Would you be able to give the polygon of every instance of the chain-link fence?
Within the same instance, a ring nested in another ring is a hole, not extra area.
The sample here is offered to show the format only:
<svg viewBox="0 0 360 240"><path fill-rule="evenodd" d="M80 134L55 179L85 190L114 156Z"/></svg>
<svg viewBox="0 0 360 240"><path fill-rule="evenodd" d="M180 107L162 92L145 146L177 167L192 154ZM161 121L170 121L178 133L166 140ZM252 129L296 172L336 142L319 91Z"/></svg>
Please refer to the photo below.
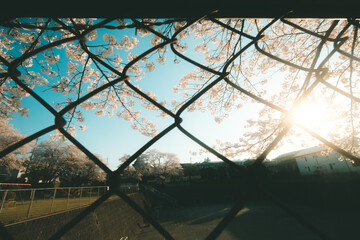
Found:
<svg viewBox="0 0 360 240"><path fill-rule="evenodd" d="M359 98L331 84L326 81L328 70L325 66L335 53L350 60L352 66L353 62L359 62L359 58L354 55L354 49L349 53L341 49L342 45L351 39L349 35L349 28L354 29L352 38L356 43L359 24L357 20L352 19L344 20L335 20L330 23L328 28L320 33L305 28L282 18L277 18L267 22L263 27L258 26L258 32L254 35L245 33L241 27L228 25L225 21L213 18L211 14L197 19L181 19L182 25L170 36L165 36L154 28L154 23L132 19L132 27L152 33L160 39L159 43L135 57L120 71L109 64L97 55L90 51L85 38L94 30L102 27L115 29L117 28L107 24L115 20L111 18L100 21L96 24L85 27L80 24L66 24L58 18L53 20L58 24L51 30L62 29L66 30L69 35L40 47L36 47L36 39L30 50L9 61L0 55L0 61L7 68L0 75L3 79L2 83L7 79L11 79L13 83L28 93L50 112L54 117L54 124L10 146L0 153L0 158L37 138L52 131L57 130L68 140L74 144L102 169L108 176L110 189L102 195L81 213L50 238L59 239L68 231L112 195L117 195L141 215L166 239L173 239L170 233L159 224L150 214L140 207L120 190L120 174L143 153L154 144L176 128L193 141L232 167L238 169L240 174L249 180L244 195L209 234L206 239L216 239L248 201L251 193L256 189L271 199L272 202L285 211L319 237L323 239L328 239L328 235L311 224L311 219L304 219L289 208L280 200L273 196L259 185L256 180L257 170L269 154L284 137L295 124L308 134L354 162L360 161L354 154L342 148L302 125L286 119L297 106L321 84L354 102L359 102ZM154 137L126 160L117 170L112 171L100 160L65 129L66 122L63 115L99 93L115 86L120 83L124 83L126 87L140 98L146 100L156 108L173 119L174 123ZM245 167L237 164L199 139L181 125L183 112L189 108L192 104L218 84L223 82L242 94L283 114L283 120L276 135L257 158L252 165ZM74 41L78 41L82 49L92 61L118 77L108 82L73 101L59 111L56 110L22 81L21 73L17 68L27 60L44 51ZM128 74L129 69L144 59L150 54L168 45L175 55L202 70L215 76L215 78L210 78L209 82L174 112L170 110L131 83ZM261 54L292 69L299 70L305 73L304 85L289 110L285 109L281 105L267 100L243 88L229 77L229 67L252 46ZM177 48L177 37L195 24L205 20L217 24L238 37L247 39L247 43L236 50L229 59L225 59L221 69L214 69L200 63L181 53ZM318 44L312 47L313 53L311 63L308 68L275 55L259 45L259 41L266 37L266 31L279 21L292 28L318 40ZM9 28L24 28L30 29L35 26L14 21L2 22L2 26ZM323 47L331 44L332 48L327 54L322 52ZM336 35L332 34L335 27L341 28ZM54 191L49 193L49 197L58 193ZM128 28L120 25L119 30ZM45 30L47 26L43 26L40 30ZM53 209L53 204L48 208ZM65 202L69 199L65 197Z"/></svg>

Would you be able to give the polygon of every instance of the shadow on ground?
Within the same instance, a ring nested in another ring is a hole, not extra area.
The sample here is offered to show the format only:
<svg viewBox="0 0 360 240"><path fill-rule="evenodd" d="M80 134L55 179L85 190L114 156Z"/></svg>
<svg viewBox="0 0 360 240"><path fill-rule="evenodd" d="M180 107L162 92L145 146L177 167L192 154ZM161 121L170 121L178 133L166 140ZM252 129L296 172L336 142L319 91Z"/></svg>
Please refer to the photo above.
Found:
<svg viewBox="0 0 360 240"><path fill-rule="evenodd" d="M252 191L251 199L226 228L217 239L226 240L248 239L287 240L313 240L322 239L359 240L358 221L360 213L360 175L333 175L306 177L287 175L268 176L264 174L257 179L261 188L293 211L296 215L303 219L326 237L321 237L279 208L260 191L256 190ZM179 206L172 206L160 203L159 199L151 199L151 208L156 208L156 217L160 223L175 239L205 239L235 204L236 201L244 198L244 190L247 186L245 180L222 180L198 182L182 186L159 186L159 190L177 200ZM150 226L142 229L137 240L163 239L160 234Z"/></svg>
<svg viewBox="0 0 360 240"><path fill-rule="evenodd" d="M221 240L230 240L245 239L250 240L267 239L286 240L290 239L295 240L317 240L322 238L319 237L286 213L270 202L262 201L251 202L245 206L231 222L218 238ZM170 234L176 239L204 239L221 220L231 208L233 204L209 204L205 205L190 205L171 208L165 208L160 211L159 221ZM291 209L304 218L332 239L341 239L354 240L359 239L357 224L357 216L356 212L360 213L358 208L356 209L348 206L333 208L308 207L300 205L290 205ZM138 240L163 239L159 233L150 226L142 229L137 238Z"/></svg>

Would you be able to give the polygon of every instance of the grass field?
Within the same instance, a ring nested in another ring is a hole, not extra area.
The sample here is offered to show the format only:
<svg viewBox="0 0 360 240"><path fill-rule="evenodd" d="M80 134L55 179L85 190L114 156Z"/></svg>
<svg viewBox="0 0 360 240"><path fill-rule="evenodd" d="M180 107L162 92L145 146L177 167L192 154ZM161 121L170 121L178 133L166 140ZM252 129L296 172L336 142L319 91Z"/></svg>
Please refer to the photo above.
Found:
<svg viewBox="0 0 360 240"><path fill-rule="evenodd" d="M95 201L99 197L86 197L84 198L69 198L69 200L66 198L61 198L53 200L54 199L48 199L34 200L29 214L29 218L37 217L40 216L45 215L49 213L61 211L68 209L75 208L88 205ZM0 220L3 224L7 224L27 219L28 210L29 210L30 201L25 201L23 202L18 202L15 207L12 203L4 208L0 214Z"/></svg>
<svg viewBox="0 0 360 240"><path fill-rule="evenodd" d="M17 222L24 220L46 215L48 214L76 208L89 205L98 199L98 196L85 196L80 198L66 197L51 199L52 198L40 199L35 199L30 208L30 201L19 201L14 204L6 204L2 210L0 214L0 222L5 225ZM108 199L111 200L117 198L116 196L113 196Z"/></svg>

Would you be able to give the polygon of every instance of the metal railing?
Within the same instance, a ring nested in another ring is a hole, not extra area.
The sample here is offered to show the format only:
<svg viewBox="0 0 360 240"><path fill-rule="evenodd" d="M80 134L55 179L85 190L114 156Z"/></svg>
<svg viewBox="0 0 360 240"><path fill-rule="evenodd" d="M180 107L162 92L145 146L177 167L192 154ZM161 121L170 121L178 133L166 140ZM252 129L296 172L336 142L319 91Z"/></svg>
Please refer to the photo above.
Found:
<svg viewBox="0 0 360 240"><path fill-rule="evenodd" d="M44 215L55 212L76 208L89 205L95 201L107 191L109 187L107 186L93 186L89 187L69 187L47 188L19 189L14 189L0 190L1 203L0 204L0 222L6 224ZM126 192L128 193L137 191L134 189L130 189Z"/></svg>
<svg viewBox="0 0 360 240"><path fill-rule="evenodd" d="M294 123L287 121L283 121L276 136L267 146L252 165L246 167L237 165L222 154L215 150L188 131L182 125L182 114L193 103L220 82L224 82L229 86L254 100L286 115L289 111L243 88L231 79L228 72L229 66L242 54L253 45L258 52L271 59L294 69L302 71L307 74L305 81L309 84L305 86L293 106L297 105L313 91L316 86L322 84L354 102L359 102L359 99L326 82L324 78L327 72L325 65L336 52L353 61L360 61L353 53L344 53L340 48L349 39L342 36L351 27L357 30L360 23L352 19L346 20L337 36L330 37L334 28L340 22L336 19L327 31L322 35L288 22L281 18L274 19L261 28L255 36L251 36L238 29L217 20L210 15L196 19L181 19L187 23L177 30L169 37L158 32L148 25L133 18L132 27L150 32L160 38L162 42L139 55L127 64L122 71L117 70L89 50L85 38L92 30L106 26L115 19L106 19L85 29L78 25L66 24L57 19L58 27L72 35L71 37L65 38L27 52L11 61L0 56L0 60L7 69L1 76L9 78L46 108L54 117L54 124L24 139L0 152L0 158L20 147L49 132L57 129L64 137L75 145L105 171L108 176L110 190L105 192L87 208L53 235L50 239L59 239L102 203L114 194L121 198L148 221L165 239L173 239L170 233L165 229L149 214L119 189L119 175L144 152L160 139L176 128L189 138L234 168L239 169L239 174L248 177L248 187L244 195L210 233L205 239L216 239L248 201L252 192L257 189L266 196L275 204L322 239L328 239L327 234L318 229L311 223L311 219L304 219L278 199L261 187L255 179L256 171L268 155L290 130ZM65 113L99 93L114 86L121 82L130 91L149 102L156 108L173 119L174 123L158 134L126 160L117 170L112 171L64 128L66 122L63 117ZM56 111L52 106L38 95L21 80L21 75L17 68L26 60L41 52L71 41L78 41L82 50L93 61L119 77L110 81L100 87L70 103L60 111ZM198 92L174 113L130 83L130 77L126 74L130 68L150 54L168 44L175 55L199 68L216 76L215 80L211 78L208 84ZM248 39L248 43L242 47L229 58L225 60L224 66L220 70L215 70L201 64L180 53L176 48L177 36L204 18L229 30L234 34ZM267 29L279 21L319 39L319 44L313 49L316 53L309 68L304 67L267 52L258 45L259 40L263 38ZM358 157L322 137L304 126L298 125L305 132L346 157L356 162L360 161ZM56 207L55 201L58 190L53 190L45 194L46 190L37 190L48 196L48 206L49 212ZM325 43L333 43L333 49L326 55L318 58ZM14 22L8 22L6 27L27 27ZM35 197L35 193L30 191L26 193L30 199ZM34 206L29 205L27 209L33 211L36 201L31 201ZM84 199L74 199L80 202L89 197L89 192ZM67 202L68 196L61 199Z"/></svg>

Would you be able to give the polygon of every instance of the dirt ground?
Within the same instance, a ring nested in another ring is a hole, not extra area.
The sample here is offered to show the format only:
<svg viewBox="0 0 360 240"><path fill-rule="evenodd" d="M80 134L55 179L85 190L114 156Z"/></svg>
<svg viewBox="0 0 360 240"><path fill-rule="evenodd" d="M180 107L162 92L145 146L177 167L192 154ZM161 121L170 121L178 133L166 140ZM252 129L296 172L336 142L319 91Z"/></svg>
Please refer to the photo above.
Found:
<svg viewBox="0 0 360 240"><path fill-rule="evenodd" d="M264 239L269 240L273 239L280 240L314 240L321 239L293 218L273 204L269 202L253 202L246 205L237 215L217 239L224 240L234 240L242 239L253 240ZM205 205L182 206L174 208L167 208L160 209L158 221L175 239L189 239L194 240L201 239L205 239L211 231L227 213L234 204L209 204ZM360 211L351 206L347 206L327 207L322 208L316 207L307 207L294 205L290 208L306 219L328 236L328 239L340 239L355 240L359 239L358 223L358 219ZM136 240L156 240L165 239L151 226L143 227Z"/></svg>

